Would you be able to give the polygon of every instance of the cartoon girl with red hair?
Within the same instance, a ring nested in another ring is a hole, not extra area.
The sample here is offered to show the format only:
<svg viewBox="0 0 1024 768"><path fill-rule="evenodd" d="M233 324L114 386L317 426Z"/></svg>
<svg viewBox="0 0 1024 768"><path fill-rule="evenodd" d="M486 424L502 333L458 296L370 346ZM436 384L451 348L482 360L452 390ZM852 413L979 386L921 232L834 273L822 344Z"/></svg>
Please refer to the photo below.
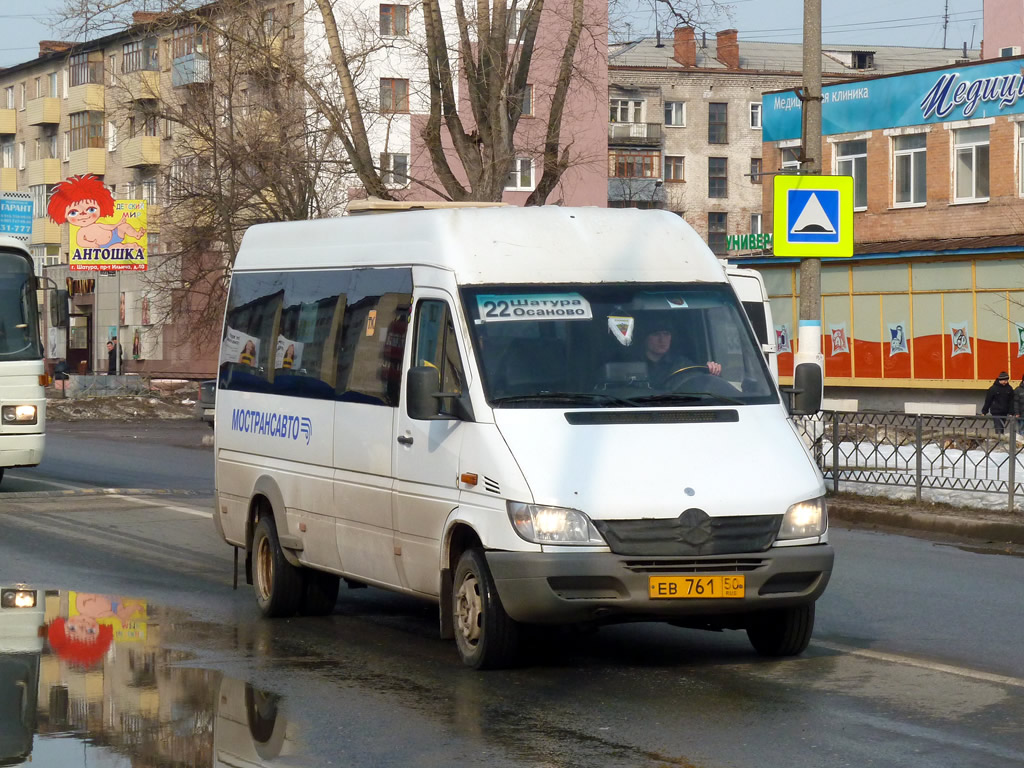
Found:
<svg viewBox="0 0 1024 768"><path fill-rule="evenodd" d="M77 593L75 603L76 613L66 618L55 618L48 627L47 634L52 649L62 658L81 667L91 667L101 660L113 642L115 630L110 621L128 622L144 611L142 603L136 600L128 600L93 594Z"/></svg>
<svg viewBox="0 0 1024 768"><path fill-rule="evenodd" d="M111 248L123 242L126 238L139 239L145 234L145 228L135 229L128 221L128 212L124 213L118 224L104 224L97 221L102 217L112 216L114 212L114 201L110 192L97 177L90 173L78 176L72 176L55 186L48 205L48 215L58 225L68 223L79 228L77 234L77 246L81 248Z"/></svg>

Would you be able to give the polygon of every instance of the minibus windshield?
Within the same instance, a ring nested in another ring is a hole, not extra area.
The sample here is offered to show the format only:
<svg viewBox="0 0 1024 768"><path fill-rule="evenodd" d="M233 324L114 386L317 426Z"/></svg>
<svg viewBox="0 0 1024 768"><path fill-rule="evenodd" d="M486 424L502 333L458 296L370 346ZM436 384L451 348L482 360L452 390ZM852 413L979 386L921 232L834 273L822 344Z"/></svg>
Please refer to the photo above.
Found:
<svg viewBox="0 0 1024 768"><path fill-rule="evenodd" d="M674 407L778 403L778 395L763 356L733 290L726 284L628 284L494 285L463 288L462 295L488 401L495 407Z"/></svg>
<svg viewBox="0 0 1024 768"><path fill-rule="evenodd" d="M35 281L30 262L25 257L12 253L0 251L0 361L19 361L40 359L42 355L39 337L36 303Z"/></svg>

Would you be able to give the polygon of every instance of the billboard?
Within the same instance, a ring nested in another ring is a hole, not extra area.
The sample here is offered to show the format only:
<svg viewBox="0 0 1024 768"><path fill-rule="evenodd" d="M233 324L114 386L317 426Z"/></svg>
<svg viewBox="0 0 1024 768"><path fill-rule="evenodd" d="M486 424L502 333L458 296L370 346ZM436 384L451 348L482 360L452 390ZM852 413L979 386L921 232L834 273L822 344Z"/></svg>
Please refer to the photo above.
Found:
<svg viewBox="0 0 1024 768"><path fill-rule="evenodd" d="M0 235L12 236L28 245L32 231L33 215L33 202L30 193L6 191L8 192L0 192Z"/></svg>

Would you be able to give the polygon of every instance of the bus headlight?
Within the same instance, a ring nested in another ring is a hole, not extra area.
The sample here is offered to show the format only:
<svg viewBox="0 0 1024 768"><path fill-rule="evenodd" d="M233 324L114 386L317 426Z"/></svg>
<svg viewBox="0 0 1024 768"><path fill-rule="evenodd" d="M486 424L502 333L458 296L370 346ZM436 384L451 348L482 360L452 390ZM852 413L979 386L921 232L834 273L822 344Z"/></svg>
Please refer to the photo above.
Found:
<svg viewBox="0 0 1024 768"><path fill-rule="evenodd" d="M37 409L35 405L4 405L0 411L0 418L4 424L32 425L37 423Z"/></svg>
<svg viewBox="0 0 1024 768"><path fill-rule="evenodd" d="M581 511L569 508L546 506L508 501L507 508L509 518L518 535L527 541L541 544L605 546L605 542L587 516Z"/></svg>
<svg viewBox="0 0 1024 768"><path fill-rule="evenodd" d="M782 539L795 539L815 537L822 535L827 528L827 508L825 496L804 501L791 505L785 514L777 538Z"/></svg>
<svg viewBox="0 0 1024 768"><path fill-rule="evenodd" d="M4 589L0 593L0 607L7 608L31 608L36 606L37 598L37 594L35 590L19 587L20 588Z"/></svg>

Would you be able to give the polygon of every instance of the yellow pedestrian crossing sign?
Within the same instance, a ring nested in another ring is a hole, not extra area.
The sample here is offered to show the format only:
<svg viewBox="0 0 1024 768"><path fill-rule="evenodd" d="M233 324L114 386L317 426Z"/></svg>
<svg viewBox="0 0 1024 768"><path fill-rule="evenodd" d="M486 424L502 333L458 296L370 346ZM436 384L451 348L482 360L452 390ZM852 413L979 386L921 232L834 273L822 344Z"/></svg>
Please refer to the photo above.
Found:
<svg viewBox="0 0 1024 768"><path fill-rule="evenodd" d="M853 255L853 178L849 176L819 176L777 175L774 180L774 226L773 251L776 256L808 258L813 257L849 257Z"/></svg>

